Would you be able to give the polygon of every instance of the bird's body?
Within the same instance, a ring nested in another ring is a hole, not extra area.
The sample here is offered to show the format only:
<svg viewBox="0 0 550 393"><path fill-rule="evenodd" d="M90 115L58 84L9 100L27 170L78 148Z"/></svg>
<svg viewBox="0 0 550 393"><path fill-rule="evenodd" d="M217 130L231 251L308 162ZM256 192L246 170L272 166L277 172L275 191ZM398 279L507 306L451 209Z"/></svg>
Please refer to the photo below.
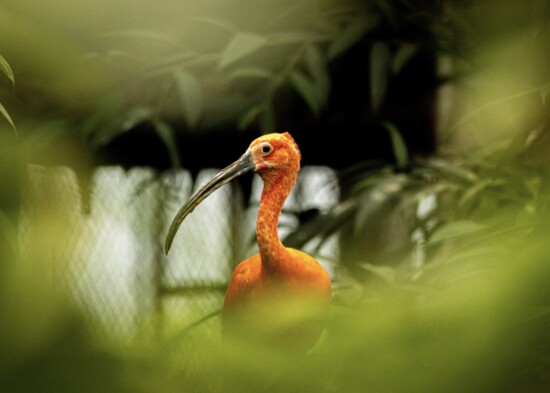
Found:
<svg viewBox="0 0 550 393"><path fill-rule="evenodd" d="M196 193L180 211L172 223L166 242L167 252L179 225L194 207L215 190L246 171L253 170L260 175L264 183L256 226L256 232L259 252L238 264L231 277L226 294L223 309L223 336L244 336L271 340L279 344L285 342L287 347L297 351L307 351L315 344L324 326L323 320L327 316L331 299L331 285L329 275L314 258L301 251L284 247L279 238L277 230L278 220L284 203L295 183L299 169L300 151L289 133L265 135L253 141L245 154L236 162L225 169Z"/></svg>

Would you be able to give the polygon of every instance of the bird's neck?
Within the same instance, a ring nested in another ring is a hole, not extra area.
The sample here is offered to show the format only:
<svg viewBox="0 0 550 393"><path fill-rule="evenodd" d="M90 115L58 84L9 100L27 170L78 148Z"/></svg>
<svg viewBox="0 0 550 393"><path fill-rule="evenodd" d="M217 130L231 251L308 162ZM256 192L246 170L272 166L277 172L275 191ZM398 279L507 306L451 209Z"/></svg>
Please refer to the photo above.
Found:
<svg viewBox="0 0 550 393"><path fill-rule="evenodd" d="M261 197L259 211L256 226L256 230L257 240L263 268L267 271L275 271L279 267L285 256L288 252L281 242L277 230L279 218L285 201L293 187L296 180L297 174L291 173L270 173L267 175L263 174L264 186Z"/></svg>

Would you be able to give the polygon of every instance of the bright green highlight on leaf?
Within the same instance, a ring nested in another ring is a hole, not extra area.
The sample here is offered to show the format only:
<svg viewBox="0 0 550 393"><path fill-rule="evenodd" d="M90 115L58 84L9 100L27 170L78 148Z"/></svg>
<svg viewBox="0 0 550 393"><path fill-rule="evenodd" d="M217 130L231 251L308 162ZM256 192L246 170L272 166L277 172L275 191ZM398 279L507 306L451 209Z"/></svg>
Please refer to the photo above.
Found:
<svg viewBox="0 0 550 393"><path fill-rule="evenodd" d="M14 123L12 119L7 111L4 106L0 103L0 113L9 123L15 132L16 132L16 128ZM17 136L17 133L16 134Z"/></svg>
<svg viewBox="0 0 550 393"><path fill-rule="evenodd" d="M11 68L8 63L2 55L0 55L0 72L1 72L8 77L14 87L15 81L14 74Z"/></svg>

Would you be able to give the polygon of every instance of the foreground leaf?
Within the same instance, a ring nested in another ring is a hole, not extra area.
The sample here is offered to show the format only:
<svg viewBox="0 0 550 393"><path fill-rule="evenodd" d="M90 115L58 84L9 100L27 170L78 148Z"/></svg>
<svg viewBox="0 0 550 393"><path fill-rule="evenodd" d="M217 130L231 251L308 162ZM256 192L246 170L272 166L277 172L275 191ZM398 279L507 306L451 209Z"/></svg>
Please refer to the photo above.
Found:
<svg viewBox="0 0 550 393"><path fill-rule="evenodd" d="M474 234L483 230L485 226L479 223L473 221L465 220L461 220L449 223L437 229L432 235L429 240L429 244L432 245L455 239Z"/></svg>
<svg viewBox="0 0 550 393"><path fill-rule="evenodd" d="M306 50L306 63L309 74L313 77L321 106L325 106L328 97L330 86L330 79L326 61L321 51L317 46L309 45Z"/></svg>
<svg viewBox="0 0 550 393"><path fill-rule="evenodd" d="M320 98L318 94L317 90L311 80L307 77L300 71L294 71L290 74L289 78L291 83L296 90L303 98L305 100L309 107L315 115L318 115L320 111Z"/></svg>
<svg viewBox="0 0 550 393"><path fill-rule="evenodd" d="M246 112L239 118L238 122L238 126L240 130L243 130L247 128L260 114L264 109L262 106L258 105L253 107Z"/></svg>
<svg viewBox="0 0 550 393"><path fill-rule="evenodd" d="M273 79L273 74L267 70L263 68L257 67L244 67L238 69L231 73L230 78L233 79L245 78L266 79Z"/></svg>
<svg viewBox="0 0 550 393"><path fill-rule="evenodd" d="M346 26L341 33L328 49L328 58L332 60L337 57L358 42L375 24L372 19L366 18L364 16L360 16Z"/></svg>
<svg viewBox="0 0 550 393"><path fill-rule="evenodd" d="M12 119L7 111L1 103L0 104L0 113L9 123L13 129L16 135L17 135L17 133L15 125Z"/></svg>
<svg viewBox="0 0 550 393"><path fill-rule="evenodd" d="M176 70L174 73L174 78L177 90L181 100L185 120L189 128L193 129L196 128L203 110L203 98L201 85L198 79L188 72L181 70Z"/></svg>
<svg viewBox="0 0 550 393"><path fill-rule="evenodd" d="M1 72L7 76L10 80L12 84L12 86L15 86L15 81L14 74L11 68L8 63L3 56L0 55L0 72Z"/></svg>
<svg viewBox="0 0 550 393"><path fill-rule="evenodd" d="M220 68L224 68L232 64L257 50L267 44L268 40L263 37L256 34L248 33L237 33L231 40L222 55L220 63Z"/></svg>
<svg viewBox="0 0 550 393"><path fill-rule="evenodd" d="M397 167L401 169L407 165L409 161L409 156L407 147L400 133L397 128L394 124L386 121L383 125L387 130L389 132L392 144L392 149L397 163Z"/></svg>
<svg viewBox="0 0 550 393"><path fill-rule="evenodd" d="M163 121L157 120L153 122L154 128L159 137L164 144L166 148L171 162L173 167L177 168L181 167L181 164L177 148L177 146L173 128L167 123Z"/></svg>

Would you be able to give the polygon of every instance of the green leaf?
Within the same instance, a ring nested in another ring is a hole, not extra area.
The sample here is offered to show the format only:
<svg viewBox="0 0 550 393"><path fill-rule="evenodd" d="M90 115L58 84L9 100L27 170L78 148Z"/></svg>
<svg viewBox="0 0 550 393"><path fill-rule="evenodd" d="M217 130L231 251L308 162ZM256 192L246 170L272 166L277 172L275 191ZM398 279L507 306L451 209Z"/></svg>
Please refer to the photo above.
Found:
<svg viewBox="0 0 550 393"><path fill-rule="evenodd" d="M399 47L393 59L392 66L392 72L397 75L407 63L416 53L418 49L417 45L411 44L404 44Z"/></svg>
<svg viewBox="0 0 550 393"><path fill-rule="evenodd" d="M362 263L360 267L372 273L387 283L391 284L395 283L397 274L395 267L384 265L375 265L367 263Z"/></svg>
<svg viewBox="0 0 550 393"><path fill-rule="evenodd" d="M314 45L308 45L305 52L306 60L306 64L309 74L313 77L321 106L325 106L328 97L330 86L330 79L326 61L320 49Z"/></svg>
<svg viewBox="0 0 550 393"><path fill-rule="evenodd" d="M331 60L337 57L356 43L375 25L374 20L361 15L349 23L332 43L328 50L328 58Z"/></svg>
<svg viewBox="0 0 550 393"><path fill-rule="evenodd" d="M409 160L409 156L407 147L401 135L396 126L392 123L388 122L384 122L383 125L389 133L391 139L392 147L393 152L397 163L397 167L401 169L407 166Z"/></svg>
<svg viewBox="0 0 550 393"><path fill-rule="evenodd" d="M17 131L14 123L12 119L7 111L1 103L0 104L0 113L9 123L13 129L17 137Z"/></svg>
<svg viewBox="0 0 550 393"><path fill-rule="evenodd" d="M184 116L188 127L192 129L196 128L203 110L203 99L202 88L200 82L196 77L189 73L180 69L175 71L174 72L174 79L178 93L180 97Z"/></svg>
<svg viewBox="0 0 550 393"><path fill-rule="evenodd" d="M164 144L167 150L172 166L176 168L181 167L180 157L179 157L175 135L173 128L167 123L163 121L159 120L155 120L153 123L154 128L159 137Z"/></svg>
<svg viewBox="0 0 550 393"><path fill-rule="evenodd" d="M244 67L236 70L230 74L230 79L248 78L265 79L273 79L274 77L272 73L265 69L258 67Z"/></svg>
<svg viewBox="0 0 550 393"><path fill-rule="evenodd" d="M131 130L139 124L149 120L153 116L153 112L151 108L145 107L136 107L128 110L123 116L121 124L121 133Z"/></svg>
<svg viewBox="0 0 550 393"><path fill-rule="evenodd" d="M3 56L0 55L0 71L8 77L12 84L12 86L15 86L15 79L14 74L11 68L8 63Z"/></svg>
<svg viewBox="0 0 550 393"><path fill-rule="evenodd" d="M315 115L318 115L320 111L320 98L317 90L315 86L309 78L299 71L293 71L289 77L291 84L307 103L309 107Z"/></svg>
<svg viewBox="0 0 550 393"><path fill-rule="evenodd" d="M457 221L451 222L437 229L431 236L428 243L430 245L441 243L445 241L451 240L463 237L477 233L485 229L485 226L479 223L473 221L465 220L461 220Z"/></svg>
<svg viewBox="0 0 550 393"><path fill-rule="evenodd" d="M263 111L265 109L261 106L254 106L243 114L239 119L238 124L239 129L242 130L246 129Z"/></svg>
<svg viewBox="0 0 550 393"><path fill-rule="evenodd" d="M223 52L220 64L220 68L224 68L232 64L257 50L267 44L268 40L259 35L251 33L237 33L231 40Z"/></svg>

